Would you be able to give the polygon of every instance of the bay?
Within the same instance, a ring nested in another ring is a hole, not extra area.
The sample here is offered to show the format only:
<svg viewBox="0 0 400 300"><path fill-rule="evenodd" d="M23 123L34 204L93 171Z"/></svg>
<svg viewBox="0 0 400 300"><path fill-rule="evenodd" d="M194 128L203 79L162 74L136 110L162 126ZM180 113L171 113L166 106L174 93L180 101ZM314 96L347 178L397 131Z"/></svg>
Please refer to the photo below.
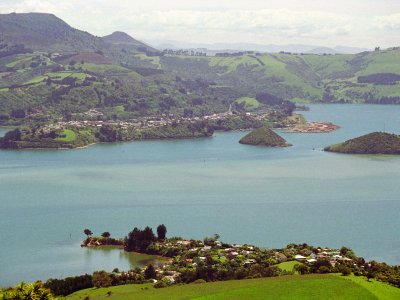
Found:
<svg viewBox="0 0 400 300"><path fill-rule="evenodd" d="M348 246L364 257L400 265L400 240L398 236L400 225L400 158L393 156L363 156L328 153L321 151L323 147L373 131L386 131L400 134L400 106L352 105L311 105L311 110L303 113L308 120L331 121L341 126L340 130L325 134L280 133L294 147L273 149L238 144L238 140L247 132L216 133L212 138L171 141L149 141L99 145L77 150L44 150L0 151L0 235L2 242L0 249L0 286L12 285L18 282L81 274L103 269L110 271L114 268L127 269L149 263L148 257L139 257L116 250L83 249L78 246L84 237L83 229L90 228L96 235L109 230L114 237L124 237L133 227L156 226L163 223L167 226L168 235L199 239L218 232L225 242L250 243L265 247L282 247L292 242L334 247Z"/></svg>

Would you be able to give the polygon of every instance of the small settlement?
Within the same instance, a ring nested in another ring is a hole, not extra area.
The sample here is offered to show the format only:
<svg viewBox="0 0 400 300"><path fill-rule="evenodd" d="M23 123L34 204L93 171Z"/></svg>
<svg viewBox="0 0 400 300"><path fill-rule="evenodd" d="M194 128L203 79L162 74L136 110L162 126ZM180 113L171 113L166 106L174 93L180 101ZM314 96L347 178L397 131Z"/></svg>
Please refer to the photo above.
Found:
<svg viewBox="0 0 400 300"><path fill-rule="evenodd" d="M215 239L195 240L173 239L162 241L154 241L147 248L145 253L164 256L169 259L161 260L159 264L154 266L155 271L154 282L161 281L167 285L178 283L187 283L199 279L203 279L207 281L212 281L258 277L267 277L292 274L297 271L284 271L279 268L279 264L288 261L297 261L298 265L304 266L311 273L321 272L321 267L327 272L338 272L340 266L348 266L354 268L362 268L363 259L356 258L351 250L347 251L325 248L315 248L306 244L291 244L283 249L263 249L252 245L228 244ZM127 279L146 273L146 266L139 270L124 272L117 272L112 276ZM89 245L95 247L102 243L96 242Z"/></svg>

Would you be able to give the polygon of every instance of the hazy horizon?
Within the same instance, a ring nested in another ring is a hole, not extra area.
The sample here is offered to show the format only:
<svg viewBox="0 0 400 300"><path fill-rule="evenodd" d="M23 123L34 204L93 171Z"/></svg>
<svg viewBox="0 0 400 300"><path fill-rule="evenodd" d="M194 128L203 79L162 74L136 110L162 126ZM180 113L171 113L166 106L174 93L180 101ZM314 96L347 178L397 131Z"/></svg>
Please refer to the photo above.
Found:
<svg viewBox="0 0 400 300"><path fill-rule="evenodd" d="M310 0L296 1L292 0L272 1L249 0L245 3L236 0L215 2L208 0L199 2L178 0L171 3L159 0L150 0L143 3L136 1L118 0L112 1L96 0L85 3L76 0L64 1L44 0L4 0L0 5L0 13L42 12L55 14L74 27L101 36L117 31L123 31L140 40L153 43L157 41L161 43L172 40L187 43L212 44L217 43L247 43L265 45L275 44L280 45L297 44L333 47L338 45L371 49L376 46L384 48L397 46L400 39L400 2L393 0L374 1L370 0L354 0L350 1L338 0L333 3L316 3Z"/></svg>

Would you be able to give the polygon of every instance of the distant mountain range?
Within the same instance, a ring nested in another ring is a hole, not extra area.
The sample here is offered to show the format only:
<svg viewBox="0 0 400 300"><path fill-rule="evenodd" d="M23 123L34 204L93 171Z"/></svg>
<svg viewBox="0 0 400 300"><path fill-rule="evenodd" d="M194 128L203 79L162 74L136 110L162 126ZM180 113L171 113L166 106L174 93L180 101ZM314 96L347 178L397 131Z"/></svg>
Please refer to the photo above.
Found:
<svg viewBox="0 0 400 300"><path fill-rule="evenodd" d="M159 49L203 49L204 51L215 52L224 52L247 51L256 51L270 53L277 53L282 51L287 52L298 53L321 54L325 53L328 54L336 54L340 53L345 54L354 54L370 50L371 49L364 48L341 46L336 46L332 48L313 45L294 44L280 45L269 44L265 45L261 44L243 43L216 43L212 44L194 43L175 41L149 41L150 44Z"/></svg>
<svg viewBox="0 0 400 300"><path fill-rule="evenodd" d="M343 53L352 54L370 50L366 48L339 46L331 48L313 45L291 44L285 45L241 43L218 43L210 44L181 42L177 41L153 41L149 42L154 48L144 43L133 38L126 33L118 31L103 37L98 37L84 31L73 28L61 19L52 14L40 13L24 13L20 14L12 13L10 14L0 14L0 38L6 41L11 41L16 44L23 44L27 47L37 50L43 50L84 51L102 50L110 48L110 44L117 47L121 46L130 46L137 50L142 50L146 49L152 51L162 50L167 48L174 49L200 49L212 55L218 52L253 51L272 53L276 53L282 51L296 53L332 54Z"/></svg>

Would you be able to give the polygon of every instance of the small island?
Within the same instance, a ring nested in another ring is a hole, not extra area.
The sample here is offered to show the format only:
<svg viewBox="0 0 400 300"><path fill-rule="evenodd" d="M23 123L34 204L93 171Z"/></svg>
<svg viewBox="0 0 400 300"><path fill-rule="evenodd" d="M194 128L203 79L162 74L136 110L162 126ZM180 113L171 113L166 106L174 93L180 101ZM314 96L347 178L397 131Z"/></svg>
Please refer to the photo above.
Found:
<svg viewBox="0 0 400 300"><path fill-rule="evenodd" d="M242 138L242 139L238 142L242 144L255 145L270 147L286 147L291 146L293 145L287 143L285 139L284 139L269 128L267 127L262 127L254 130Z"/></svg>
<svg viewBox="0 0 400 300"><path fill-rule="evenodd" d="M372 154L395 155L400 155L400 137L399 135L382 132L373 132L344 142L339 144L329 146L323 149L324 151L341 153L348 154Z"/></svg>

